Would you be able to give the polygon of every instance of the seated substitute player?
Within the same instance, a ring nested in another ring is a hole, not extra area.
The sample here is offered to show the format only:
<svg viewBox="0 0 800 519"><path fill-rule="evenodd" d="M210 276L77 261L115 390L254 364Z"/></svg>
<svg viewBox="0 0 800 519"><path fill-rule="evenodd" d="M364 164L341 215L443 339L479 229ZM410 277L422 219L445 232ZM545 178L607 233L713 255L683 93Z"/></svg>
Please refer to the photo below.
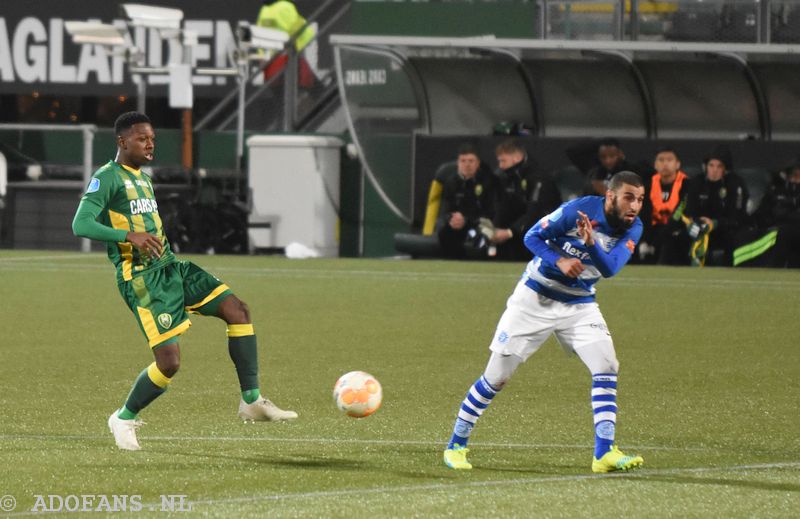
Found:
<svg viewBox="0 0 800 519"><path fill-rule="evenodd" d="M546 175L535 170L524 146L520 141L511 139L500 143L495 150L498 164L496 188L497 192L496 209L492 227L483 231L497 247L497 258L506 261L528 261L532 255L523 242L523 237L538 219L556 209L562 202L559 191L553 180Z"/></svg>
<svg viewBox="0 0 800 519"><path fill-rule="evenodd" d="M241 396L238 415L242 420L267 421L295 419L296 412L282 410L260 395L256 339L248 308L225 284L193 263L176 259L164 234L151 181L140 169L154 159L155 135L147 115L135 112L121 114L114 124L118 149L116 157L95 172L82 198L73 222L73 231L76 235L106 242L109 258L116 267L118 290L133 313L153 352L155 361L139 374L123 406L109 417L108 424L118 447L125 450L140 450L136 430L142 423L137 417L140 411L165 392L180 365L179 336L192 325L186 312L218 317L227 323L228 347L240 382Z"/></svg>
<svg viewBox="0 0 800 519"><path fill-rule="evenodd" d="M458 148L457 170L445 177L435 179L431 187L433 193L435 183L439 183L441 191L442 214L437 224L437 234L442 250L446 258L461 259L471 257L486 257L486 247L482 246L484 239L480 230L480 222L481 218L490 220L494 214L494 188L495 178L492 172L480 160L477 149L470 144L463 144Z"/></svg>
<svg viewBox="0 0 800 519"><path fill-rule="evenodd" d="M644 198L644 186L641 178L633 172L624 171L613 175L605 197L587 196L570 201L544 217L525 234L525 243L535 255L509 299L490 346L491 354L485 371L470 388L459 409L452 437L443 455L446 465L455 469L472 469L467 459L467 441L477 420L508 381L518 366L536 352L553 332L563 348L578 355L592 375L591 399L595 428L595 450L591 468L593 472L602 473L632 469L643 465L642 457L625 455L615 446L616 402L618 364L612 339L595 299L595 284L600 278L613 276L629 261L642 231L642 224L638 217Z"/></svg>

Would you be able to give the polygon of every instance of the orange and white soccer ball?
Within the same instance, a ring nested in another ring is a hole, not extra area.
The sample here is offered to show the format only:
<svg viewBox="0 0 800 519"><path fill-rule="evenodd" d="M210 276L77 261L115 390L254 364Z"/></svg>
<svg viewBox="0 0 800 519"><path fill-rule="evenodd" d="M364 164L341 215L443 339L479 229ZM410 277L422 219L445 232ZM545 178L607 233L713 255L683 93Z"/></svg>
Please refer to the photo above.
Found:
<svg viewBox="0 0 800 519"><path fill-rule="evenodd" d="M334 387L333 394L337 407L351 417L360 418L368 416L378 410L382 401L382 387L376 378L364 371L352 371L341 376L337 381Z"/></svg>

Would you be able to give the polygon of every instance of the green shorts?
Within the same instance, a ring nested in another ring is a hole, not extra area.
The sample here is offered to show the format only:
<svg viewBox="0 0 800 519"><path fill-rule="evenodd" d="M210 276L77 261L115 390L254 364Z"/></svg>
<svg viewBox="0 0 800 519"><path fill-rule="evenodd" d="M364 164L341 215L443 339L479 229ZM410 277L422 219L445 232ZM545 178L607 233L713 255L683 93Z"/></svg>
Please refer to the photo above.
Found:
<svg viewBox="0 0 800 519"><path fill-rule="evenodd" d="M224 298L232 293L228 286L215 277L189 261L177 261L163 268L147 272L119 285L121 295L137 319L140 328L146 337L151 348L177 341L178 336L187 330L191 324L188 313L215 316L219 305Z"/></svg>

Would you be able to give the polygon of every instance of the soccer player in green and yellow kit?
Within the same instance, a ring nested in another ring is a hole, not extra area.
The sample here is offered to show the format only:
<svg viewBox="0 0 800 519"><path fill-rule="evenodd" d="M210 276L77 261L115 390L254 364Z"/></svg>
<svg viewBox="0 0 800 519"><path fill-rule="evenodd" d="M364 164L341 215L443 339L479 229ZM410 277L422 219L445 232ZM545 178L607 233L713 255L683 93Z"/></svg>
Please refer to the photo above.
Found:
<svg viewBox="0 0 800 519"><path fill-rule="evenodd" d="M118 148L116 157L95 172L82 198L73 222L73 231L76 235L106 242L109 258L115 266L119 291L133 313L153 352L155 361L142 371L136 379L124 405L109 417L108 424L119 449L140 450L136 430L142 423L137 417L140 411L165 392L180 363L179 336L191 326L188 313L219 317L227 323L228 347L240 382L241 398L238 415L242 420L265 421L288 420L298 417L295 412L282 410L260 395L256 339L248 308L224 283L191 262L178 260L172 253L161 222L151 180L140 169L154 159L155 134L147 116L137 112L127 112L115 121L115 134Z"/></svg>

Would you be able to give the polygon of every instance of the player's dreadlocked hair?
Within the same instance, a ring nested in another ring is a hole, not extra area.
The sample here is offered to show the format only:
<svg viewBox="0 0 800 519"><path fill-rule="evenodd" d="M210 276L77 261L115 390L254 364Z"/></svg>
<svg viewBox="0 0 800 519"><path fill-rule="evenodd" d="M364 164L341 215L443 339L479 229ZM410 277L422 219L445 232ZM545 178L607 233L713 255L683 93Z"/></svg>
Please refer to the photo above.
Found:
<svg viewBox="0 0 800 519"><path fill-rule="evenodd" d="M120 136L124 131L129 129L134 125L140 123L146 123L150 124L150 119L144 114L134 111L121 114L116 120L114 125L115 135Z"/></svg>
<svg viewBox="0 0 800 519"><path fill-rule="evenodd" d="M631 185L635 187L643 187L643 181L639 175L630 171L620 171L612 176L610 180L609 187L610 190L615 191L625 184Z"/></svg>

